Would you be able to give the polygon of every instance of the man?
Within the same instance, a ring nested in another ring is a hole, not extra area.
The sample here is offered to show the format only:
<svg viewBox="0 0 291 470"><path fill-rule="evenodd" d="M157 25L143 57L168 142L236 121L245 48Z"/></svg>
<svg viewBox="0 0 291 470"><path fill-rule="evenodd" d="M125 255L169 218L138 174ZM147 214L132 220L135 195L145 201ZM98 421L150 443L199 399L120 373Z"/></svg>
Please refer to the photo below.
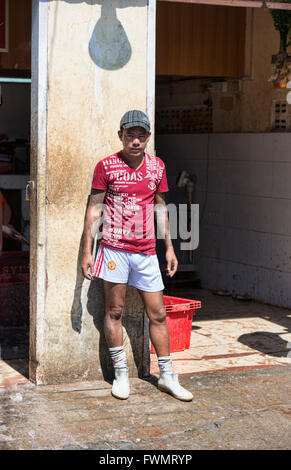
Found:
<svg viewBox="0 0 291 470"><path fill-rule="evenodd" d="M157 223L166 245L167 274L172 277L176 271L178 264L170 238L168 218L163 195L168 189L164 162L157 157L146 154L145 149L150 137L150 123L147 115L139 110L129 111L122 117L118 134L123 147L121 151L102 160L96 165L93 178L91 194L85 218L84 237L84 254L82 264L83 275L88 279L102 278L104 283L105 307L104 331L115 373L112 389L112 395L120 399L127 399L130 392L127 363L123 346L122 324L121 322L127 285L136 287L143 301L149 320L150 337L157 353L160 370L160 377L158 381L158 389L172 394L175 398L187 401L192 400L193 396L179 384L178 375L173 372L170 354L170 341L163 298L163 284L155 249L154 216L154 204L158 209ZM93 242L100 222L103 205L105 201L102 237L95 262L92 255Z"/></svg>

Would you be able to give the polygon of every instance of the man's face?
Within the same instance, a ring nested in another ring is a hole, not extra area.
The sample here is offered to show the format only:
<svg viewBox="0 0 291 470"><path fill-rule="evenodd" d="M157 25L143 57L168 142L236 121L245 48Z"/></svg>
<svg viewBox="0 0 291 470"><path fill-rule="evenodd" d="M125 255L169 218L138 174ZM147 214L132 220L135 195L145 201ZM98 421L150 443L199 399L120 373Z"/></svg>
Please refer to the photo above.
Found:
<svg viewBox="0 0 291 470"><path fill-rule="evenodd" d="M143 127L133 127L128 129L124 129L118 132L119 137L123 145L123 152L127 155L131 157L142 157L147 144L150 138L151 133L146 131Z"/></svg>

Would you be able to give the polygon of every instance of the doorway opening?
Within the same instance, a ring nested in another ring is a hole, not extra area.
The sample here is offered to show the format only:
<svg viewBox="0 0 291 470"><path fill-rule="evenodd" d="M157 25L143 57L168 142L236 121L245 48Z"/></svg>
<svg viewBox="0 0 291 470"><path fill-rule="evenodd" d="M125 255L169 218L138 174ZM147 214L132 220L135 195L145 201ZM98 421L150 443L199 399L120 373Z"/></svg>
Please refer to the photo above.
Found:
<svg viewBox="0 0 291 470"><path fill-rule="evenodd" d="M201 308L197 312L197 318L193 319L190 348L174 355L180 373L210 372L241 367L268 367L273 364L290 362L288 355L288 335L290 331L290 311L291 301L289 283L291 264L285 262L283 243L290 243L290 231L284 224L285 217L281 208L291 198L289 189L282 190L282 181L288 181L290 161L288 149L291 144L290 105L287 101L286 75L277 77L280 36L274 25L269 9L241 7L244 3L250 6L252 2L231 2L237 6L210 5L210 1L157 1L156 58L156 154L165 161L170 191L166 194L167 202L175 204L187 203L187 178L184 173L185 184L181 186L181 171L186 172L192 184L192 202L199 205L199 249L194 250L192 267L187 252L180 249L181 242L179 238L173 242L180 266L187 265L183 272L178 273L166 284L166 294L201 301ZM266 305L269 312L258 318L259 302ZM247 314L247 331L239 330ZM277 155L284 155L285 160L276 164ZM223 334L217 334L220 316ZM278 307L287 307L281 318ZM290 48L286 63L290 68ZM281 358L272 362L271 355ZM264 352L260 345L264 337ZM153 357L153 370L157 370Z"/></svg>
<svg viewBox="0 0 291 470"><path fill-rule="evenodd" d="M200 239L197 250L182 250L180 245L184 242L178 229L177 238L173 242L179 265L175 278L166 281L169 294L174 285L201 286L201 272L199 264L201 243L204 238L204 227L209 191L213 192L212 183L212 173L211 154L213 136L221 133L230 135L239 132L244 132L244 116L246 105L244 83L252 81L253 9L229 6L222 6L191 2L178 2L162 0L157 2L156 21L156 90L155 113L155 144L156 154L166 161L168 181L170 190L166 197L170 203L186 206L193 203L199 206L199 225ZM208 229L208 239L214 236L215 226ZM188 208L186 226L189 233L190 221L190 212ZM163 248L158 246L161 260ZM205 221L208 228L210 221ZM225 175L228 168L226 164Z"/></svg>
<svg viewBox="0 0 291 470"><path fill-rule="evenodd" d="M26 189L30 176L30 132L31 110L31 54L32 4L31 0L0 0L1 29L0 40L0 151L1 232L0 237L1 248L0 261L0 387L5 387L28 380L29 344L29 249L30 227L30 209L26 194Z"/></svg>

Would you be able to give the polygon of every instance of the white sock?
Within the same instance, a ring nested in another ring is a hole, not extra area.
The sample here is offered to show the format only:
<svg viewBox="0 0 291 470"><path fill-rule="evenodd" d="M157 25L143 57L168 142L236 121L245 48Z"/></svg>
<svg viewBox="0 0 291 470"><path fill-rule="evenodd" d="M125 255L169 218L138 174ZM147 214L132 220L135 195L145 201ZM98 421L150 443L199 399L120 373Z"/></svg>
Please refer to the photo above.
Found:
<svg viewBox="0 0 291 470"><path fill-rule="evenodd" d="M163 357L158 357L158 366L159 364L160 371L173 372L172 365L172 361L170 356L165 356Z"/></svg>
<svg viewBox="0 0 291 470"><path fill-rule="evenodd" d="M114 369L128 369L127 366L127 362L126 355L122 346L119 347L109 348L109 352L112 360Z"/></svg>

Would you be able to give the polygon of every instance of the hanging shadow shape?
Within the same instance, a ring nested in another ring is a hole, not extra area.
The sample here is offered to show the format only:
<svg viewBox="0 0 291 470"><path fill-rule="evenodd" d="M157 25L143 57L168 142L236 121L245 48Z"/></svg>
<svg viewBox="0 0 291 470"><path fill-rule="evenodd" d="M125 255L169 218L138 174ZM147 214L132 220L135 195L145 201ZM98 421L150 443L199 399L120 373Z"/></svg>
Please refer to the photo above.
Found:
<svg viewBox="0 0 291 470"><path fill-rule="evenodd" d="M116 17L101 15L101 17L98 21L93 31L89 44L89 53L91 58L98 67L108 70L118 70L128 63L132 54L132 49L125 31L121 23Z"/></svg>

